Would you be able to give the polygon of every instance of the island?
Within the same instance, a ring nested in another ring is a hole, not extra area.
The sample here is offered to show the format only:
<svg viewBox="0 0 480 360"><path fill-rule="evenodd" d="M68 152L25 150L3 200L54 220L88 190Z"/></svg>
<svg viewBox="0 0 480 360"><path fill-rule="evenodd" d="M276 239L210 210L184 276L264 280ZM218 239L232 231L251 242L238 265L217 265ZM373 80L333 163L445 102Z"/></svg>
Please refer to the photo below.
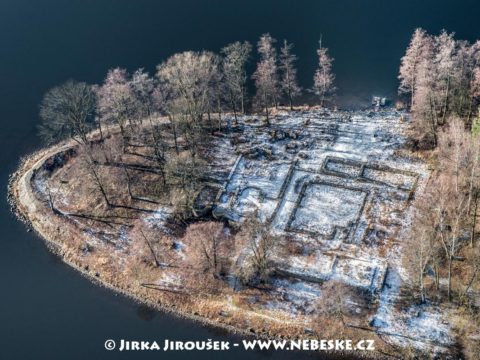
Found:
<svg viewBox="0 0 480 360"><path fill-rule="evenodd" d="M434 37L418 29L401 64L401 91L412 99L410 105L389 106L384 99L375 98L375 106L362 110L337 110L333 105L332 60L321 42L317 52L319 63L312 88L319 104L299 106L294 103L301 90L297 83L291 44L285 41L278 57L272 37L265 33L258 42L259 62L253 77L257 90L253 111L248 111L246 66L251 48L250 43L233 43L222 50L223 57L208 52L176 54L158 66L156 80L140 69L130 76L124 69L111 69L102 85L94 86L70 81L48 92L42 104L40 133L49 145L24 159L10 181L9 198L15 213L66 263L98 283L153 307L233 331L265 338L374 340L375 350L360 355L375 358L401 355L412 358L429 354L454 358L475 348L476 315L465 315L466 308L475 311L474 295L478 289L477 273L480 267L476 234L477 224L479 145L476 137L478 125L472 106L477 102L475 93L460 105L449 98L442 104L440 82L426 83L422 73L431 58L429 43L460 46L450 33ZM465 76L474 84L478 69L473 67ZM439 109L424 106L435 94ZM461 90L448 87L449 94L461 94Z"/></svg>

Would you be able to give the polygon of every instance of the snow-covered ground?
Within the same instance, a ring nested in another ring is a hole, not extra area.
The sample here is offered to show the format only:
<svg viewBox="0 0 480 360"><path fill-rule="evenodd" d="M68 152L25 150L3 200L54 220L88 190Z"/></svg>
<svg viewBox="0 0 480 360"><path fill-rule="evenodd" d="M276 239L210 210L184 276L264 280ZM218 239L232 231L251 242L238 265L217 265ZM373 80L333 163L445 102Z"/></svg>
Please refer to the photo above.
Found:
<svg viewBox="0 0 480 360"><path fill-rule="evenodd" d="M261 220L269 223L272 233L286 235L303 250L276 258L277 271L285 277L275 278L271 285L274 290L268 300L257 304L265 311L281 311L291 317L313 313L322 295L322 283L331 280L340 281L378 295L378 305L373 316L366 320L387 340L397 344L425 349L451 343L450 329L439 310L429 304L402 310L396 305L402 284L406 277L401 260L401 244L410 223L412 195L424 188L429 175L426 165L418 159L412 158L399 151L404 143L408 120L405 114L390 110L375 112L333 112L326 110L279 113L266 127L261 119L251 116L240 117L240 126L229 135L216 138L209 161L211 181L219 188L213 213L240 222L250 213L256 211ZM160 206L155 211L143 216L141 220L148 227L169 231L166 223L173 210L167 206ZM174 269L166 269L157 286L181 286L181 279L177 277ZM36 189L46 195L49 191L54 197L59 189L49 189L42 176L34 177ZM188 249L178 241L176 248L178 258L185 259ZM120 245L129 241L126 229L120 228ZM109 235L91 233L92 240Z"/></svg>
<svg viewBox="0 0 480 360"><path fill-rule="evenodd" d="M407 124L403 119L403 115L394 111L354 113L320 110L281 115L277 116L269 127L261 126L261 121L249 118L243 118L243 131L232 140L236 145L236 150L243 155L234 165L217 205L234 220L241 220L247 213L257 210L261 219L270 222L272 231L293 236L299 242L316 244L314 250L334 264L325 274L322 270L324 261L312 261L312 256L307 257L297 256L288 268L284 268L290 261L283 261L284 270L321 280L337 277L355 285L376 291L380 289L386 269L386 260L377 254L376 245L385 245L386 239L393 236L402 225L402 217L410 196L421 176L427 174L423 164L395 156L395 152L405 140L404 134ZM218 147L230 145L223 142Z"/></svg>
<svg viewBox="0 0 480 360"><path fill-rule="evenodd" d="M403 273L399 245L408 226L412 195L422 189L429 175L425 164L419 160L400 155L399 150L406 140L405 133L409 121L405 114L390 110L375 112L333 112L321 110L304 112L288 113L277 115L269 127L261 126L261 120L249 117L242 118L243 131L232 136L236 152L243 155L230 169L230 175L220 193L217 208L234 220L241 221L248 213L256 210L262 220L269 222L274 233L285 235L304 246L306 252L276 259L278 267L291 280L277 280L275 284L281 293L290 294L268 302L264 307L294 314L301 310L308 314L322 293L317 283L334 279L368 290L378 295L379 303L377 313L370 319L373 326L395 343L422 348L427 344L451 343L448 326L443 323L442 316L432 307L413 308L403 312L394 307L402 282L399 273ZM220 146L232 146L224 141Z"/></svg>
<svg viewBox="0 0 480 360"><path fill-rule="evenodd" d="M398 268L391 267L387 275L384 286L380 295L379 307L375 315L372 320L372 325L381 333L384 338L396 344L403 346L411 346L420 349L430 349L434 352L443 352L449 345L453 344L454 340L450 335L450 326L445 319L445 314L440 311L437 307L428 304L418 305L413 305L403 311L399 311L394 307L395 303L399 296L399 290L403 280Z"/></svg>

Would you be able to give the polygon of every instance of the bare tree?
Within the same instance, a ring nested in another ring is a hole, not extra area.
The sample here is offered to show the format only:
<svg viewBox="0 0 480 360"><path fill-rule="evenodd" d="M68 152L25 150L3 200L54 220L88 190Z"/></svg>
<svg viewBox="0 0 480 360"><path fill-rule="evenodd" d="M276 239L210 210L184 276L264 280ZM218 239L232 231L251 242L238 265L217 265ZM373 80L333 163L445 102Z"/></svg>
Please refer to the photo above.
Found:
<svg viewBox="0 0 480 360"><path fill-rule="evenodd" d="M204 138L202 135L204 115L211 109L212 89L212 81L215 81L215 77L218 72L218 63L214 54L209 52L203 52L199 53L190 51L174 55L165 62L157 67L157 75L165 95L165 109L169 115L174 126L182 130L185 139L193 155L197 154L198 141Z"/></svg>
<svg viewBox="0 0 480 360"><path fill-rule="evenodd" d="M212 59L212 68L210 80L208 84L207 97L208 95L207 117L208 115L208 125L212 134L213 134L215 127L221 130L222 120L222 108L224 100L226 96L227 91L224 80L224 74L221 70L221 66L222 60L220 56L213 54ZM215 126L213 122L212 115L213 113L217 113L217 125Z"/></svg>
<svg viewBox="0 0 480 360"><path fill-rule="evenodd" d="M155 103L154 93L155 89L155 81L149 75L149 74L142 69L138 69L133 74L129 83L133 101L131 117L138 122L141 122L150 116L155 112L157 103Z"/></svg>
<svg viewBox="0 0 480 360"><path fill-rule="evenodd" d="M480 46L478 42L472 45L465 41L456 41L453 34L443 31L437 36L430 36L421 29L417 29L403 58L399 76L400 82L399 93L411 95L411 108L414 120L413 124L418 136L425 139L432 139L433 146L437 146L437 132L439 127L444 125L448 118L454 115L462 117L468 126L472 126L471 116L480 96L478 76L478 69L480 57Z"/></svg>
<svg viewBox="0 0 480 360"><path fill-rule="evenodd" d="M477 68L480 55L480 43L478 42L471 44L468 41L460 40L456 42L456 50L453 59L454 63L454 67L451 84L451 89L450 112L458 116L465 118L465 122L470 125L473 109L478 100L478 96L475 92L475 69Z"/></svg>
<svg viewBox="0 0 480 360"><path fill-rule="evenodd" d="M453 263L457 256L458 252L461 247L462 220L466 213L466 202L464 196L454 197L459 194L454 191L452 183L445 177L441 177L436 185L439 193L438 200L435 207L433 215L435 216L438 225L437 226L439 234L438 238L445 251L445 255L447 263L447 282L448 286L447 293L449 300L452 298L452 277Z"/></svg>
<svg viewBox="0 0 480 360"><path fill-rule="evenodd" d="M461 275L469 271L475 279L477 272L476 261L470 262L471 252L465 252L467 244L475 250L475 245L474 241L477 227L478 205L480 184L479 178L480 158L480 145L475 134L465 130L465 123L459 118L455 116L447 119L448 124L438 136L438 147L436 153L436 169L424 193L419 197L415 203L414 221L411 227L410 238L406 247L406 261L421 295L422 301L426 300L426 290L424 280L425 269L430 265L434 269L436 287L439 291L439 277L443 276L447 282L447 294L449 301L454 297L454 280L469 288L471 284L465 282Z"/></svg>
<svg viewBox="0 0 480 360"><path fill-rule="evenodd" d="M320 105L323 106L325 100L328 100L334 93L336 89L334 85L335 76L332 72L332 64L334 59L329 56L328 52L328 48L322 47L322 41L320 38L319 44L319 48L317 49L318 61L318 67L314 75L314 81L313 90L314 94L318 96L320 100Z"/></svg>
<svg viewBox="0 0 480 360"><path fill-rule="evenodd" d="M480 59L475 59L475 65L472 70L470 81L469 94L469 98L470 100L468 105L467 122L468 123L471 121L474 111L477 110L478 104L480 97L480 67L478 66L480 63ZM480 43L478 41L475 46L480 47ZM473 131L473 122L472 120L471 125Z"/></svg>
<svg viewBox="0 0 480 360"><path fill-rule="evenodd" d="M453 37L453 33L447 33L446 31L442 31L439 36L435 37L435 43L436 53L433 62L435 66L435 70L434 74L436 87L435 95L436 95L437 112L441 115L441 123L443 124L448 114L449 106L451 100L452 84L454 75L455 65L456 65L454 57L456 49L456 43Z"/></svg>
<svg viewBox="0 0 480 360"><path fill-rule="evenodd" d="M166 174L168 183L173 186L171 193L171 201L175 209L176 215L182 220L187 219L191 216L193 203L195 194L198 190L205 171L205 161L193 156L187 152L183 152L169 161L166 167Z"/></svg>
<svg viewBox="0 0 480 360"><path fill-rule="evenodd" d="M451 121L449 128L439 136L440 160L443 165L442 171L436 180L436 190L438 195L435 207L434 216L438 223L437 227L439 230L439 240L444 249L448 267L448 298L451 299L452 279L452 269L453 263L462 245L462 234L469 205L468 186L466 182L467 177L464 171L467 159L466 157L467 135L464 129L464 124L457 117Z"/></svg>
<svg viewBox="0 0 480 360"><path fill-rule="evenodd" d="M271 234L268 225L259 221L256 213L252 213L245 221L242 225L242 230L237 236L235 243L245 249L245 253L239 255L239 267L235 270L242 282L246 283L265 282L269 277L274 267L274 257L282 248L282 240L278 237Z"/></svg>
<svg viewBox="0 0 480 360"><path fill-rule="evenodd" d="M277 58L276 51L274 47L275 40L268 33L261 36L257 46L257 50L260 55L260 61L258 62L256 70L252 77L254 79L257 90L256 97L257 103L265 110L267 123L269 123L269 108L272 104L276 106L278 101L278 89L279 87L277 65Z"/></svg>
<svg viewBox="0 0 480 360"><path fill-rule="evenodd" d="M92 178L94 183L101 194L104 200L107 207L111 207L112 205L107 194L106 188L98 167L98 165L87 146L83 146L84 151L83 152L83 159L88 170Z"/></svg>
<svg viewBox="0 0 480 360"><path fill-rule="evenodd" d="M68 137L81 144L87 144L87 134L92 128L94 121L96 102L94 91L91 86L83 82L77 82L70 80L63 84L50 89L45 95L40 106L40 116L43 122L39 127L39 134L46 143L50 144Z"/></svg>
<svg viewBox="0 0 480 360"><path fill-rule="evenodd" d="M362 293L359 289L338 280L329 280L322 285L320 298L317 300L316 304L320 318L314 318L315 323L313 327L319 329L319 331L324 331L317 324L325 322L325 317L334 318L339 319L343 327L347 324L347 320L360 316L356 311L360 308L368 308L370 304L370 296L366 293ZM351 307L353 302L358 306Z"/></svg>
<svg viewBox="0 0 480 360"><path fill-rule="evenodd" d="M162 83L164 87L168 89L170 101L177 101L177 105L181 105L178 110L190 117L191 122L201 123L203 116L207 111L209 105L208 100L209 87L218 65L215 60L214 54L209 52L203 52L199 53L190 51L179 54L175 54L164 63L157 67L157 76Z"/></svg>
<svg viewBox="0 0 480 360"><path fill-rule="evenodd" d="M430 36L421 28L417 28L413 33L412 38L404 56L402 57L401 62L399 77L400 83L398 93L410 96L410 108L413 108L413 103L417 86L419 73L419 68L428 53L426 49L427 44L430 40Z"/></svg>
<svg viewBox="0 0 480 360"><path fill-rule="evenodd" d="M193 224L188 227L184 239L192 251L190 255L193 267L199 268L204 272L209 272L215 277L219 275L225 270L225 266L229 259L231 244L231 240L227 232L222 223L210 221Z"/></svg>
<svg viewBox="0 0 480 360"><path fill-rule="evenodd" d="M237 111L239 108L241 113L245 113L246 89L247 74L246 73L246 65L249 59L252 48L251 44L246 41L242 43L237 41L224 47L222 50L224 57L222 65L223 69L224 79L228 101L234 113L235 120L237 123Z"/></svg>
<svg viewBox="0 0 480 360"><path fill-rule="evenodd" d="M135 108L134 98L126 70L118 68L114 69L109 71L102 86L98 87L97 91L98 101L98 110L101 122L108 124L116 124L119 126L124 144L124 150L128 142L126 126L128 122L131 128L133 127L132 120L133 111Z"/></svg>
<svg viewBox="0 0 480 360"><path fill-rule="evenodd" d="M469 279L466 283L465 289L463 293L464 297L468 295L469 291L474 284L476 279L478 278L478 274L480 273L480 248L476 247L471 251L470 256L470 261L472 269L471 271L471 275Z"/></svg>
<svg viewBox="0 0 480 360"><path fill-rule="evenodd" d="M418 65L416 69L418 72L415 79L415 87L412 100L413 126L416 133L417 137L429 140L432 139L433 146L436 146L437 140L437 130L439 122L436 103L435 86L435 81L432 75L435 67L432 60L434 53L433 38L427 38L424 45L424 58Z"/></svg>
<svg viewBox="0 0 480 360"><path fill-rule="evenodd" d="M159 232L157 228L148 226L144 223L140 223L134 227L133 234L137 240L133 250L136 256L151 264L155 267L173 267L177 266L174 258L172 255L172 239L167 236L163 233Z"/></svg>
<svg viewBox="0 0 480 360"><path fill-rule="evenodd" d="M289 102L290 110L293 110L293 99L301 94L301 89L298 84L297 75L297 71L295 67L295 63L297 60L297 56L291 53L294 44L290 44L284 39L284 44L280 51L280 63L279 67L281 71L281 87L287 97Z"/></svg>
<svg viewBox="0 0 480 360"><path fill-rule="evenodd" d="M433 263L437 245L435 241L435 229L432 221L432 217L427 215L430 213L421 208L416 211L410 234L404 246L405 252L404 262L406 263L406 267L414 281L415 285L419 291L422 303L426 301L425 276L429 265ZM420 203L416 207L429 204L429 197L428 194L416 200Z"/></svg>
<svg viewBox="0 0 480 360"><path fill-rule="evenodd" d="M469 160L466 168L468 193L468 208L467 212L469 215L470 233L470 246L474 247L476 235L478 212L479 212L480 190L480 144L477 133L472 132L469 134L468 147L468 154Z"/></svg>

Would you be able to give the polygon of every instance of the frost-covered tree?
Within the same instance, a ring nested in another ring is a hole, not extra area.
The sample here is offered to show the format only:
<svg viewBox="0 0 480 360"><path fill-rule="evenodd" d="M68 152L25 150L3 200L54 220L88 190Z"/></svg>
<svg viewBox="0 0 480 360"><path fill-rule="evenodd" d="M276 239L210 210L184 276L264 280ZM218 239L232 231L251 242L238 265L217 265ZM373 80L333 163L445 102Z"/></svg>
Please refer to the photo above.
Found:
<svg viewBox="0 0 480 360"><path fill-rule="evenodd" d="M223 80L225 84L227 99L234 113L235 119L237 122L237 112L238 108L243 114L245 111L246 89L247 76L246 67L252 48L251 44L246 41L242 43L238 41L228 45L221 50L224 57L222 65L223 69L224 78Z"/></svg>
<svg viewBox="0 0 480 360"><path fill-rule="evenodd" d="M412 106L411 110L413 114L413 127L419 139L427 139L436 145L437 140L438 114L436 110L435 85L435 80L432 75L434 71L434 65L431 59L433 55L433 40L428 43L425 51L429 55L425 55L425 59L418 65L415 86L414 96L412 102Z"/></svg>
<svg viewBox="0 0 480 360"><path fill-rule="evenodd" d="M284 43L280 51L280 56L279 67L281 71L281 78L280 83L281 87L289 102L290 110L293 110L293 99L301 94L301 88L298 83L297 76L297 70L295 67L295 63L297 60L297 56L292 53L293 44L289 44L285 39Z"/></svg>
<svg viewBox="0 0 480 360"><path fill-rule="evenodd" d="M46 143L50 144L56 141L69 137L80 143L87 144L87 132L92 128L95 114L96 101L94 92L91 86L83 82L77 82L70 80L63 84L50 89L45 95L40 106L40 116L43 122L39 127L39 134Z"/></svg>
<svg viewBox="0 0 480 360"><path fill-rule="evenodd" d="M465 122L471 126L472 122L472 117L479 102L480 96L480 40L472 44L466 41L459 41L457 52L455 57L456 67L458 69L455 73L453 85L455 89L452 104L452 109L459 117L465 117Z"/></svg>
<svg viewBox="0 0 480 360"><path fill-rule="evenodd" d="M210 221L192 224L187 228L184 240L191 251L189 253L189 260L194 267L204 273L209 273L215 278L219 276L227 263L231 250L231 240L222 223Z"/></svg>
<svg viewBox="0 0 480 360"><path fill-rule="evenodd" d="M478 104L480 94L478 90L480 85L478 74L478 70L480 62L480 43L471 44L466 41L455 40L453 34L443 31L437 36L428 35L421 29L416 29L406 53L402 60L399 77L400 81L399 93L411 96L411 109L414 121L413 126L420 138L432 140L434 146L437 142L437 129L444 124L453 114L463 119L467 126L472 126L472 115Z"/></svg>
<svg viewBox="0 0 480 360"><path fill-rule="evenodd" d="M128 122L132 128L132 116L135 106L133 93L130 85L127 71L125 69L115 68L116 69L109 70L103 84L97 89L99 121L103 123L110 124L116 124L119 126L123 139L126 145L127 139L126 126Z"/></svg>
<svg viewBox="0 0 480 360"><path fill-rule="evenodd" d="M269 121L269 108L273 105L277 105L278 97L278 90L279 86L277 64L277 55L274 46L276 40L267 33L261 36L257 46L257 50L260 55L260 61L258 62L256 70L252 77L254 79L257 91L256 96L256 101L261 107L265 109L267 124Z"/></svg>
<svg viewBox="0 0 480 360"><path fill-rule="evenodd" d="M446 31L442 31L440 35L435 38L435 55L433 59L434 67L435 71L433 75L435 80L436 85L435 89L436 101L438 112L441 116L441 122L443 123L447 116L452 95L453 79L455 75L456 65L455 58L456 44L453 33L447 33Z"/></svg>
<svg viewBox="0 0 480 360"><path fill-rule="evenodd" d="M469 92L470 90L470 102L469 107L468 118L471 119L474 110L474 106L478 103L478 99L480 99L480 68L476 67L473 71L470 87ZM473 128L473 121L472 123L472 130Z"/></svg>
<svg viewBox="0 0 480 360"><path fill-rule="evenodd" d="M170 95L168 101L176 101L180 107L178 110L189 117L192 122L200 124L209 107L209 94L211 83L217 71L218 64L215 60L215 55L210 52L194 52L190 51L174 55L157 67L157 77L165 88L167 88Z"/></svg>
<svg viewBox="0 0 480 360"><path fill-rule="evenodd" d="M245 249L245 254L242 256L243 260L239 267L234 270L241 282L248 284L261 282L265 282L270 275L274 267L274 260L275 256L282 252L284 245L282 239L271 234L266 223L261 222L258 217L258 213L255 212L248 215L242 226L242 230L236 235L236 244L240 245L242 249Z"/></svg>
<svg viewBox="0 0 480 360"><path fill-rule="evenodd" d="M410 96L410 107L412 108L418 81L419 71L420 66L425 59L428 53L426 50L428 43L431 39L429 35L421 28L417 28L412 36L412 38L404 56L402 57L399 75L398 77L400 81L399 90L398 88L399 94Z"/></svg>
<svg viewBox="0 0 480 360"><path fill-rule="evenodd" d="M212 133L214 132L215 127L213 123L212 116L213 113L217 113L218 117L218 127L220 130L221 126L222 114L223 110L222 109L227 92L224 80L224 74L221 68L222 59L219 55L213 54L212 59L212 68L210 80L208 86L208 106L207 108L208 124Z"/></svg>
<svg viewBox="0 0 480 360"><path fill-rule="evenodd" d="M426 298L426 285L423 278L428 268L434 270L436 287L438 292L441 283L438 278L444 277L447 288L447 296L450 301L460 288L456 285L465 281L462 277L471 265L466 260L471 259L471 251L465 251L468 245L475 247L476 222L478 214L478 192L480 188L479 176L480 164L480 150L478 138L470 132L465 130L465 123L455 115L446 121L448 125L442 128L438 136L438 148L436 153L438 166L435 173L424 193L420 195L414 205L415 209L414 221L411 227L408 245L406 251L406 260L415 279L423 299Z"/></svg>
<svg viewBox="0 0 480 360"><path fill-rule="evenodd" d="M178 156L169 159L166 165L166 170L167 182L172 186L172 190L170 194L170 201L174 208L175 216L185 220L191 218L193 214L193 207L196 193L200 190L200 186L205 175L206 165L205 161L192 155L185 151Z"/></svg>
<svg viewBox="0 0 480 360"><path fill-rule="evenodd" d="M212 83L215 83L218 72L218 63L216 56L210 52L195 52L189 51L179 54L175 54L163 63L157 66L157 76L161 86L165 95L165 109L175 127L180 129L183 133L184 139L187 143L192 154L196 154L198 145L204 138L202 133L204 124L204 116L211 109L212 103Z"/></svg>
<svg viewBox="0 0 480 360"><path fill-rule="evenodd" d="M322 47L322 41L320 40L319 44L319 48L317 49L318 61L318 67L314 75L314 81L313 90L314 94L318 96L320 100L320 105L323 106L325 100L327 100L334 95L336 89L334 85L335 76L332 71L332 64L334 59L328 54L328 48Z"/></svg>
<svg viewBox="0 0 480 360"><path fill-rule="evenodd" d="M133 74L129 84L133 98L133 104L132 115L135 120L141 122L156 110L155 104L156 105L154 96L155 86L155 80L149 76L149 74L142 69L138 69Z"/></svg>
<svg viewBox="0 0 480 360"><path fill-rule="evenodd" d="M405 254L403 261L410 276L412 284L419 293L422 303L426 301L427 296L426 293L425 278L429 265L433 265L435 254L443 251L436 242L434 227L434 223L431 214L424 208L432 199L431 194L423 194L419 197L415 214L411 228L410 236L406 238Z"/></svg>

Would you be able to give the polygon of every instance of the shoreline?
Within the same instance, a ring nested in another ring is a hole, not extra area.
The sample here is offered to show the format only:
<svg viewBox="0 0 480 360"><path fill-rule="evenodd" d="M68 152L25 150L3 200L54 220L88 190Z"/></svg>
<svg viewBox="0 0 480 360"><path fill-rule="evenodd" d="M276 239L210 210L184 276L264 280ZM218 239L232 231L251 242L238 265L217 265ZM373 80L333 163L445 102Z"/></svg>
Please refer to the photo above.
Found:
<svg viewBox="0 0 480 360"><path fill-rule="evenodd" d="M236 335L257 336L264 337L260 334L255 335L244 330L225 324L219 323L204 317L182 312L165 305L157 304L125 290L110 283L91 272L87 271L65 257L61 249L62 245L51 239L39 229L38 224L30 219L27 212L22 211L17 193L19 184L22 179L29 182L34 170L41 166L47 159L64 150L72 148L74 146L62 146L60 144L50 147L41 149L25 156L21 158L16 171L9 175L7 190L7 200L10 210L16 217L21 222L26 226L28 232L33 231L45 244L49 251L60 258L62 262L76 270L83 276L100 286L127 297L137 303L146 305L156 310L163 311L176 316L226 330ZM34 161L34 167L27 168L29 161ZM53 148L57 150L52 153Z"/></svg>
<svg viewBox="0 0 480 360"><path fill-rule="evenodd" d="M216 321L203 316L191 314L183 311L178 310L170 306L153 302L141 296L114 285L98 276L93 272L88 271L66 258L61 244L48 237L40 227L38 222L33 221L29 216L28 212L23 209L18 193L20 184L23 179L23 186L30 182L34 171L44 164L44 162L56 154L72 148L76 145L67 142L54 145L50 147L42 148L21 158L16 170L9 175L7 190L7 200L10 210L20 222L24 224L28 232L34 232L42 241L50 252L58 257L66 265L71 267L81 275L96 285L132 300L136 303L148 306L156 311L163 312L188 321L193 321L201 325L224 330L229 332L233 336L242 336L250 338L257 338L269 340L286 340L282 337L273 337L253 331L244 329ZM336 358L344 356L348 358L354 357L360 359L381 359L380 355L386 355L386 354L374 351L372 353L366 352L318 351L318 355L322 354ZM311 353L315 351L308 351L305 353ZM388 355L388 357L393 357L393 355Z"/></svg>
<svg viewBox="0 0 480 360"><path fill-rule="evenodd" d="M33 230L43 241L51 252L60 257L62 261L96 284L114 292L125 296L139 304L143 304L157 311L165 312L172 315L210 327L224 330L235 336L240 336L267 339L297 339L281 335L274 336L269 332L254 327L244 328L228 324L202 315L198 315L194 312L190 313L173 305L165 304L163 300L151 301L133 288L126 288L110 282L93 269L86 269L79 264L69 258L65 246L44 223L49 214L44 212L50 210L35 195L31 182L36 170L40 169L44 163L59 153L75 148L76 143L71 140L67 140L58 144L40 149L21 158L16 170L9 176L7 197L10 209L27 228L29 232ZM371 338L376 338L376 346L379 350L368 352L336 351L323 351L319 352L334 358L339 357L377 359L396 356L384 352L386 346L392 352L392 346L380 339L381 333L365 329L355 329L348 327L352 331L360 336L369 333ZM35 212L40 206L44 211L39 214ZM95 135L95 131L90 134L91 140ZM249 319L248 314L244 314L244 319ZM302 338L309 338L307 333ZM56 219L53 215L50 219ZM368 339L368 335L363 337Z"/></svg>

